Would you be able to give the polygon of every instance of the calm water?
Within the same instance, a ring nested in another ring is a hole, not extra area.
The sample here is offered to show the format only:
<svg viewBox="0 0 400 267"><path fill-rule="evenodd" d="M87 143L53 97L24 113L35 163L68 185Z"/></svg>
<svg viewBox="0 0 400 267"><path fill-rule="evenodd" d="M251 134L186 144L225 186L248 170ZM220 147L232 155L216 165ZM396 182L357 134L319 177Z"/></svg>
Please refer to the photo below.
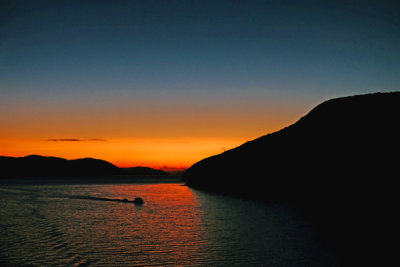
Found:
<svg viewBox="0 0 400 267"><path fill-rule="evenodd" d="M0 265L67 266L201 266L209 265L220 266L326 266L334 260L306 224L292 211L276 205L271 205L198 191L179 184L137 184L133 185L70 185L0 186ZM80 196L89 197L129 199L139 196L145 200L144 205L140 206L129 203L104 201L91 199L79 199Z"/></svg>

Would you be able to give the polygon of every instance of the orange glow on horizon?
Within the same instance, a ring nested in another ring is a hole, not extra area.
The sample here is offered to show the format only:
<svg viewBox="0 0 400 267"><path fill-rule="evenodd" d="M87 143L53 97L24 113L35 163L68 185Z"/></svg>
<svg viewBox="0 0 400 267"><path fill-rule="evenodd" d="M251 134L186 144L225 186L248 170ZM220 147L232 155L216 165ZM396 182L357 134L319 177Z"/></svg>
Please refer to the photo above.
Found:
<svg viewBox="0 0 400 267"><path fill-rule="evenodd" d="M33 154L48 156L54 156L69 159L83 158L88 157L106 160L120 167L126 167L143 166L167 170L180 170L188 168L193 164L202 159L222 152L227 149L235 147L247 141L246 139L235 138L227 139L218 138L168 139L148 139L141 138L137 139L115 139L104 141L93 141L89 140L77 141L56 141L25 139L0 139L1 151L0 155L7 156L21 157Z"/></svg>
<svg viewBox="0 0 400 267"><path fill-rule="evenodd" d="M5 105L0 108L0 155L19 157L35 154L73 159L89 157L105 160L121 167L145 166L160 169L184 169L207 157L218 154L261 136L278 130L295 122L304 111L304 103L298 102L283 105L281 101L267 101L250 97L250 98L189 101L141 101L130 98L119 101L110 100L106 103L95 103L89 99L54 101L19 101L18 105Z"/></svg>

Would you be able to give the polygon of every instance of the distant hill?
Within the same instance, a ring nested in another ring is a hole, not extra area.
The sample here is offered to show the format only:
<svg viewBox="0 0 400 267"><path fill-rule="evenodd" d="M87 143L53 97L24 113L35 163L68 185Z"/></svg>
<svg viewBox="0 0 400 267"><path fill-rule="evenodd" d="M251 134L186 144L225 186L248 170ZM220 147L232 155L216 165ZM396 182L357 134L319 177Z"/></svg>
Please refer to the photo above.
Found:
<svg viewBox="0 0 400 267"><path fill-rule="evenodd" d="M169 174L167 172L160 170L147 167L143 167L139 166L137 167L121 168L123 174L132 175L159 175L168 176Z"/></svg>
<svg viewBox="0 0 400 267"><path fill-rule="evenodd" d="M201 160L188 169L183 176L187 184L192 187L274 202L286 203L299 208L317 224L341 246L357 247L369 250L365 246L375 247L370 243L381 239L381 235L388 234L385 229L390 229L391 220L398 193L400 134L400 92L392 92L344 97L326 101L316 107L292 125L274 133L266 135L218 155ZM374 231L375 227L381 227L381 232Z"/></svg>
<svg viewBox="0 0 400 267"><path fill-rule="evenodd" d="M168 174L162 171L146 167L120 168L106 161L92 158L87 158L71 160L55 157L47 157L36 155L31 155L24 157L10 157L0 156L0 178L24 177L41 176L91 176L114 175L162 175L167 176Z"/></svg>

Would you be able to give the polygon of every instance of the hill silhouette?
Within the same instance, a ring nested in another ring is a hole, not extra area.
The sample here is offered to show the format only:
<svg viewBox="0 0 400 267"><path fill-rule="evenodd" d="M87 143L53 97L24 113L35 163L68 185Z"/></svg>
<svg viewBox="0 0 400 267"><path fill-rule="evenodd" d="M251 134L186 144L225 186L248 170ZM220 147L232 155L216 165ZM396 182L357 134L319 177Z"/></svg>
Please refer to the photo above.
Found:
<svg viewBox="0 0 400 267"><path fill-rule="evenodd" d="M121 170L123 174L132 175L169 175L165 171L151 168L147 167L137 166L139 167L135 167L121 168Z"/></svg>
<svg viewBox="0 0 400 267"><path fill-rule="evenodd" d="M120 168L106 161L98 159L88 158L69 160L57 157L47 157L36 155L31 155L24 157L10 157L0 156L0 178L22 177L45 176L94 176L117 175L162 175L167 176L168 174L162 171L146 167Z"/></svg>
<svg viewBox="0 0 400 267"><path fill-rule="evenodd" d="M390 236L390 225L394 222L392 209L396 207L397 191L399 141L400 131L398 126L400 111L400 92L351 96L328 100L317 106L294 124L277 132L263 136L224 153L201 160L188 169L183 176L187 184L192 187L269 201L289 204L297 208L317 226L325 236L349 255L368 251L377 244L384 241L383 236ZM381 243L380 251L384 254L390 250Z"/></svg>

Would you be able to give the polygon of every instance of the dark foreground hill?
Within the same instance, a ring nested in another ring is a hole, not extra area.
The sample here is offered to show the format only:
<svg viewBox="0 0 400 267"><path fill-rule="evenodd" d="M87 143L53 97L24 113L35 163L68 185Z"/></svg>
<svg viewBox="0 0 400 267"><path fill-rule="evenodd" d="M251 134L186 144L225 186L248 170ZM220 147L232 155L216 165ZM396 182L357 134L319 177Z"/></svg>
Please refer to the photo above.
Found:
<svg viewBox="0 0 400 267"><path fill-rule="evenodd" d="M120 168L106 161L92 158L87 158L71 160L55 157L47 157L34 155L23 157L8 157L0 156L0 178L22 177L45 176L95 176L118 175L152 175L150 176L160 175L167 176L168 174L162 171L146 167Z"/></svg>
<svg viewBox="0 0 400 267"><path fill-rule="evenodd" d="M218 155L207 158L193 165L184 175L188 185L197 188L232 194L269 201L285 203L299 208L327 236L349 254L366 253L371 252L369 248L376 248L375 255L379 250L383 254L390 251L384 242L392 234L390 225L394 224L394 210L398 210L397 202L399 171L399 144L400 92L370 94L333 99L320 104L294 124L277 132L269 134Z"/></svg>

